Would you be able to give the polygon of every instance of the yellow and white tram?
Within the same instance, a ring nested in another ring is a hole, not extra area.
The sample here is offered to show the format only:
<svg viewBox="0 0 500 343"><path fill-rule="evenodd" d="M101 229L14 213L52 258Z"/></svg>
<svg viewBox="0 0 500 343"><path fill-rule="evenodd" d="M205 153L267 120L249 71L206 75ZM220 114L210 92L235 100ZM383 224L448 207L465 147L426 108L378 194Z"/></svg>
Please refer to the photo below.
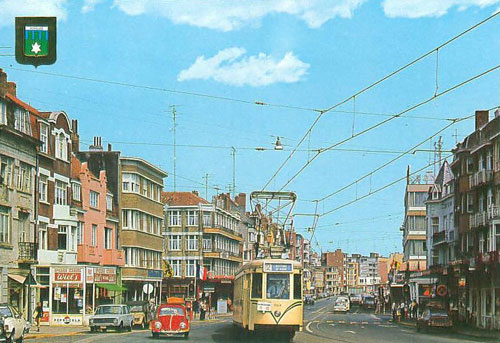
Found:
<svg viewBox="0 0 500 343"><path fill-rule="evenodd" d="M303 331L303 303L302 292L303 286L302 267L299 262L281 259L262 259L247 263L240 268L235 277L233 303L233 323L240 328L251 332L258 331L272 330L292 339L296 331Z"/></svg>

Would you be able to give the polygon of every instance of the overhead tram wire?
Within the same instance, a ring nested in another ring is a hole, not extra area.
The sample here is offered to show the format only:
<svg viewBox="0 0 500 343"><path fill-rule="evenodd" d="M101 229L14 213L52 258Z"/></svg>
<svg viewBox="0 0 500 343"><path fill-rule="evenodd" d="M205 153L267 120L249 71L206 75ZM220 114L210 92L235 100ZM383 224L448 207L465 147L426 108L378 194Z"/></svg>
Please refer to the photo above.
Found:
<svg viewBox="0 0 500 343"><path fill-rule="evenodd" d="M488 17L465 30L446 41L437 47L428 51L405 65L390 73L366 87L354 94L332 106L324 110L320 110L318 115L310 127L303 136L287 158L286 158L267 182L262 189L263 191L270 184L283 168L293 156L295 152L302 144L323 115L346 103L351 100L383 82L388 79L413 65L439 50L485 23L499 15L500 11L498 11Z"/></svg>
<svg viewBox="0 0 500 343"><path fill-rule="evenodd" d="M83 81L127 87L139 89L150 90L170 93L184 95L192 96L224 101L233 102L251 105L270 107L305 111L316 112L320 112L321 110L312 108L296 106L259 101L253 101L210 94L179 90L145 85L136 84L125 82L100 79L64 74L60 73L44 72L37 70L33 70L11 67L3 67L6 69L29 73L31 73L48 76L52 76L76 80Z"/></svg>
<svg viewBox="0 0 500 343"><path fill-rule="evenodd" d="M454 119L453 121L439 130L410 148L387 162L384 163L378 167L368 173L346 185L335 191L319 199L320 202L325 200L341 192L346 189L371 176L380 170L393 163L408 154L413 153L416 149L441 133L452 126L460 122L474 117L475 114L463 117ZM498 107L498 105L488 110L489 111Z"/></svg>
<svg viewBox="0 0 500 343"><path fill-rule="evenodd" d="M500 68L500 64L485 71L455 85L439 93L437 93L431 97L414 105L392 117L384 120L359 132L332 145L318 152L303 165L279 190L280 191L282 190L289 184L299 175L322 153L326 151L331 150L336 147L347 142L391 121L398 117L400 117L409 112L424 105L433 101L438 98L459 88L471 82Z"/></svg>
<svg viewBox="0 0 500 343"><path fill-rule="evenodd" d="M383 190L392 186L406 179L408 175L397 179L391 182L364 195L334 208L320 214L320 217L323 217L334 212L339 210L368 197ZM415 171L409 174L410 177L428 168L434 164L443 161L448 158L453 156L452 154L444 157L437 161L434 161Z"/></svg>

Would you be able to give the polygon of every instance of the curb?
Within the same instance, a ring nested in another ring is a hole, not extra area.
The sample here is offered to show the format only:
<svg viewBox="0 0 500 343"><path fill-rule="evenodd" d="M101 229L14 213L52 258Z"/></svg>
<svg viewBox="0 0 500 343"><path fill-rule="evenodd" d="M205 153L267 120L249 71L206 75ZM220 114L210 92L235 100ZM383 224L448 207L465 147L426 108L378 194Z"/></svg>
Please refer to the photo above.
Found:
<svg viewBox="0 0 500 343"><path fill-rule="evenodd" d="M24 337L24 339L28 340L29 339L42 339L55 337L72 336L80 335L86 333L82 331L76 331L74 332L65 333L59 334L29 334Z"/></svg>
<svg viewBox="0 0 500 343"><path fill-rule="evenodd" d="M405 326L410 327L416 327L416 324L414 323L409 322L405 322L401 321L399 322L395 321L397 322L393 322L391 323L396 323L396 324Z"/></svg>

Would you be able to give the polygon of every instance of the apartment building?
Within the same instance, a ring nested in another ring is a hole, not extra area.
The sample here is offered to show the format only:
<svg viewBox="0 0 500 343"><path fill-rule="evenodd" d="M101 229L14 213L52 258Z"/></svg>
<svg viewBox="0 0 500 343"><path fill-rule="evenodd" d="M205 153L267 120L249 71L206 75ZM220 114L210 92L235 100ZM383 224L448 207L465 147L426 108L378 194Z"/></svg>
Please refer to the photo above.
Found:
<svg viewBox="0 0 500 343"><path fill-rule="evenodd" d="M370 253L370 256L362 256L358 259L359 269L359 285L365 293L375 292L377 288L381 281L378 269L378 263L379 255L376 253Z"/></svg>
<svg viewBox="0 0 500 343"><path fill-rule="evenodd" d="M167 177L167 173L145 160L134 157L120 157L119 161L120 165L121 191L120 205L122 230L120 238L121 246L125 252L125 265L122 269L122 284L127 290L124 295L125 300L140 300L154 298L159 298L158 290L161 289L162 275L162 267L163 239L162 233L163 223L163 204L161 200L161 193L163 189L163 179Z"/></svg>
<svg viewBox="0 0 500 343"><path fill-rule="evenodd" d="M328 252L322 253L321 258L321 265L324 270L324 290L330 292L337 294L345 290L345 268L344 261L345 255L341 249L337 249L333 252Z"/></svg>
<svg viewBox="0 0 500 343"><path fill-rule="evenodd" d="M36 175L37 151L40 143L36 136L38 131L36 120L39 112L16 97L16 83L8 82L6 73L0 69L0 267L1 271L0 280L0 302L11 304L29 319L29 294L26 280L31 271L31 266L36 260L36 200Z"/></svg>
<svg viewBox="0 0 500 343"><path fill-rule="evenodd" d="M198 195L196 191L191 192L162 192L162 201L164 205L165 223L165 230L162 232L165 240L165 248L164 255L166 260L171 266L173 273L172 278L166 279L163 285L163 293L167 296L171 296L187 298L197 298L196 294L199 292L200 285L197 281L197 264L203 265L203 231L204 225L208 226L211 222L213 207L208 201Z"/></svg>

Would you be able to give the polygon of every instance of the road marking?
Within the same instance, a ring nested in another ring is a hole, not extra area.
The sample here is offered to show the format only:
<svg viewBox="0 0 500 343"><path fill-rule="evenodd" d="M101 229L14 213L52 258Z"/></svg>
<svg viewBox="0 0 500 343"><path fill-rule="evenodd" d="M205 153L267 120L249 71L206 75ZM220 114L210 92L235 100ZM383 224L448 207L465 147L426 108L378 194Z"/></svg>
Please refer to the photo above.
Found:
<svg viewBox="0 0 500 343"><path fill-rule="evenodd" d="M356 333L356 332L349 330L347 330L343 332L354 334Z"/></svg>
<svg viewBox="0 0 500 343"><path fill-rule="evenodd" d="M361 324L368 324L368 322L366 321L362 321Z"/></svg>
<svg viewBox="0 0 500 343"><path fill-rule="evenodd" d="M380 325L381 327L392 328L395 326L393 325Z"/></svg>
<svg viewBox="0 0 500 343"><path fill-rule="evenodd" d="M321 308L311 313L317 313L321 311L327 307L325 306Z"/></svg>
<svg viewBox="0 0 500 343"><path fill-rule="evenodd" d="M310 333L312 334L313 333L311 329L310 328L310 324L311 326L312 322L309 322L306 327L306 330Z"/></svg>
<svg viewBox="0 0 500 343"><path fill-rule="evenodd" d="M351 325L357 324L357 322L353 321L351 321L350 324Z"/></svg>
<svg viewBox="0 0 500 343"><path fill-rule="evenodd" d="M410 330L404 329L399 330L402 332L409 333L413 333L415 332Z"/></svg>
<svg viewBox="0 0 500 343"><path fill-rule="evenodd" d="M335 326L337 324L328 324L331 326Z"/></svg>

